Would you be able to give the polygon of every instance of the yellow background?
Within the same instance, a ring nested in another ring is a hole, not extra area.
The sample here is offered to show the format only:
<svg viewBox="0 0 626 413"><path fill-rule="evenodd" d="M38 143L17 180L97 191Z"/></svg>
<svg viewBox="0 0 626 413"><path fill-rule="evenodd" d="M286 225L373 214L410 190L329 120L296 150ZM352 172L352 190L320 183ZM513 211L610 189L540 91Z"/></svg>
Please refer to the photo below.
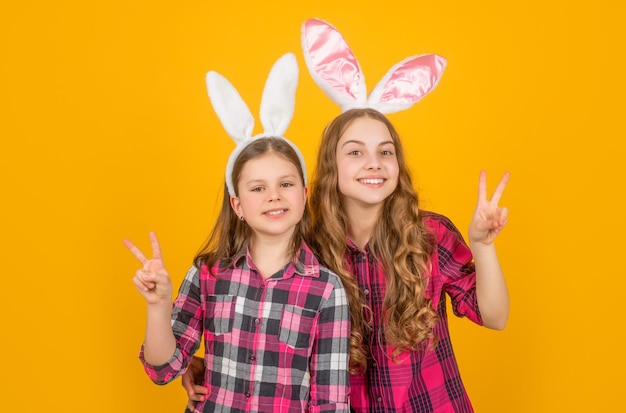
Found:
<svg viewBox="0 0 626 413"><path fill-rule="evenodd" d="M625 289L623 257L624 211L624 10L617 0L557 1L355 1L351 0L279 1L30 1L4 2L0 12L0 183L0 263L3 315L1 343L0 410L28 412L182 412L186 397L178 381L162 388L149 382L136 356L143 337L145 304L130 281L138 264L120 242L127 237L148 248L148 230L157 231L174 284L178 285L212 224L217 210L226 156L233 147L211 107L204 85L205 72L214 68L230 79L257 116L264 81L273 62L284 52L295 51L301 69L296 111L287 136L302 147L312 171L321 129L339 110L315 85L306 71L300 48L300 26L307 17L319 17L332 23L343 33L359 59L370 89L394 63L412 54L439 53L449 60L439 88L409 111L389 115L403 137L424 207L449 215L465 234L475 203L478 171L487 169L491 191L505 169L513 174L501 203L510 208L510 224L497 242L513 302L509 325L504 332L487 331L464 320L452 319L453 340L464 380L477 412L602 412L623 409L624 359L622 296Z"/></svg>

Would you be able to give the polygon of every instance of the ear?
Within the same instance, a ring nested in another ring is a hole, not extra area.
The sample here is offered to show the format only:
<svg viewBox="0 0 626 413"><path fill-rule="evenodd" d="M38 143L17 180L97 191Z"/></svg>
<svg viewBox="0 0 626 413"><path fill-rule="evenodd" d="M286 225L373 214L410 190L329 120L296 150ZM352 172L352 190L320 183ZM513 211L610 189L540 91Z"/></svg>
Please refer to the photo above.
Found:
<svg viewBox="0 0 626 413"><path fill-rule="evenodd" d="M351 107L363 107L366 102L366 88L364 76L358 61L342 34L330 24L318 19L309 19L302 26L302 46L306 64L313 79L328 96L344 110Z"/></svg>
<svg viewBox="0 0 626 413"><path fill-rule="evenodd" d="M292 53L287 53L277 60L270 72L263 92L260 111L261 122L264 128L264 133L269 135L280 136L284 135L291 120L294 112L296 87L298 82L298 67L295 55Z"/></svg>
<svg viewBox="0 0 626 413"><path fill-rule="evenodd" d="M224 128L237 144L248 140L252 136L254 125L254 119L248 107L232 84L222 75L214 71L209 71L206 76L207 91L214 109Z"/></svg>
<svg viewBox="0 0 626 413"><path fill-rule="evenodd" d="M231 207L235 213L238 217L242 216L243 212L241 206L240 199L236 196L230 196L230 203Z"/></svg>
<svg viewBox="0 0 626 413"><path fill-rule="evenodd" d="M446 66L446 59L441 56L433 54L426 54L407 58L393 66L379 82L368 97L368 106L387 114L407 109L431 92L437 85Z"/></svg>
<svg viewBox="0 0 626 413"><path fill-rule="evenodd" d="M304 198L305 202L307 201L308 193L308 186L304 186Z"/></svg>

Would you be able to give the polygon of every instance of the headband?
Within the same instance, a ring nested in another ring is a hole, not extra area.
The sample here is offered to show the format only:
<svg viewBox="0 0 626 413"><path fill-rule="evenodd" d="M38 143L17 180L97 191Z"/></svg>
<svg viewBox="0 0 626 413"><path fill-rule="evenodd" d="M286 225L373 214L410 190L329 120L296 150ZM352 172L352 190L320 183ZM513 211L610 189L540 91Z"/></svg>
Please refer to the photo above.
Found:
<svg viewBox="0 0 626 413"><path fill-rule="evenodd" d="M309 19L302 26L302 45L307 66L314 80L331 99L340 106L343 112L353 108L371 108L386 114L408 109L436 87L446 66L446 59L436 54L427 54L409 57L394 65L379 82L368 96L364 76L358 61L342 35L330 24L318 19Z"/></svg>
<svg viewBox="0 0 626 413"><path fill-rule="evenodd" d="M253 136L254 119L248 107L237 91L227 79L215 71L207 72L206 79L208 94L214 109L224 128L237 145L228 158L226 169L225 179L229 195L235 196L235 186L232 180L232 174L235 161L242 151L250 144L259 138L270 137L281 139L288 143L296 153L299 159L305 186L307 182L306 166L302 154L296 145L283 136L292 118L295 105L295 94L298 81L298 67L294 53L287 53L278 59L274 64L265 83L260 109L260 117L264 132L260 134Z"/></svg>

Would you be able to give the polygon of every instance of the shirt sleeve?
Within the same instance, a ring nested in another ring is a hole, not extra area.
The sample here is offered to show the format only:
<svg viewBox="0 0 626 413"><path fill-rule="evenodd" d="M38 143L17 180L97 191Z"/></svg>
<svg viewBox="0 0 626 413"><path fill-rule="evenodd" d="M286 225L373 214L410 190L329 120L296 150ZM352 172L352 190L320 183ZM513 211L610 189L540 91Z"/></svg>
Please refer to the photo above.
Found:
<svg viewBox="0 0 626 413"><path fill-rule="evenodd" d="M331 281L333 285L332 291L327 301L320 311L319 321L317 325L310 364L311 379L310 402L310 413L327 412L349 413L349 382L348 365L350 334L350 315L346 293L337 275L331 274Z"/></svg>
<svg viewBox="0 0 626 413"><path fill-rule="evenodd" d="M176 349L170 360L164 364L156 366L147 363L144 357L144 346L142 345L139 355L141 361L148 376L157 384L167 384L186 371L192 356L197 352L203 332L203 312L201 300L199 270L193 266L187 273L179 289L177 297L173 304L172 319L172 328L176 341Z"/></svg>
<svg viewBox="0 0 626 413"><path fill-rule="evenodd" d="M438 236L437 250L440 273L443 279L443 289L450 297L454 314L459 317L466 317L477 324L483 324L478 305L476 294L476 275L472 252L464 240L460 232L448 218L440 216L437 232Z"/></svg>

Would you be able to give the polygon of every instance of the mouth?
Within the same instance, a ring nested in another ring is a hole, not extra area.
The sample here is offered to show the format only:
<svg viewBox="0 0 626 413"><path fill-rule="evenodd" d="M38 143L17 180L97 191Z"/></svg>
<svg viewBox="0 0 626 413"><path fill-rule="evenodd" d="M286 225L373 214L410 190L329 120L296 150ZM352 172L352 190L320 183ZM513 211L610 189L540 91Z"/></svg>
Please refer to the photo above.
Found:
<svg viewBox="0 0 626 413"><path fill-rule="evenodd" d="M284 214L289 210L286 209L276 209L272 210L264 212L265 215L273 217L274 216L278 216Z"/></svg>
<svg viewBox="0 0 626 413"><path fill-rule="evenodd" d="M366 185L380 185L384 183L385 181L385 179L381 178L364 178L356 180L360 183Z"/></svg>

